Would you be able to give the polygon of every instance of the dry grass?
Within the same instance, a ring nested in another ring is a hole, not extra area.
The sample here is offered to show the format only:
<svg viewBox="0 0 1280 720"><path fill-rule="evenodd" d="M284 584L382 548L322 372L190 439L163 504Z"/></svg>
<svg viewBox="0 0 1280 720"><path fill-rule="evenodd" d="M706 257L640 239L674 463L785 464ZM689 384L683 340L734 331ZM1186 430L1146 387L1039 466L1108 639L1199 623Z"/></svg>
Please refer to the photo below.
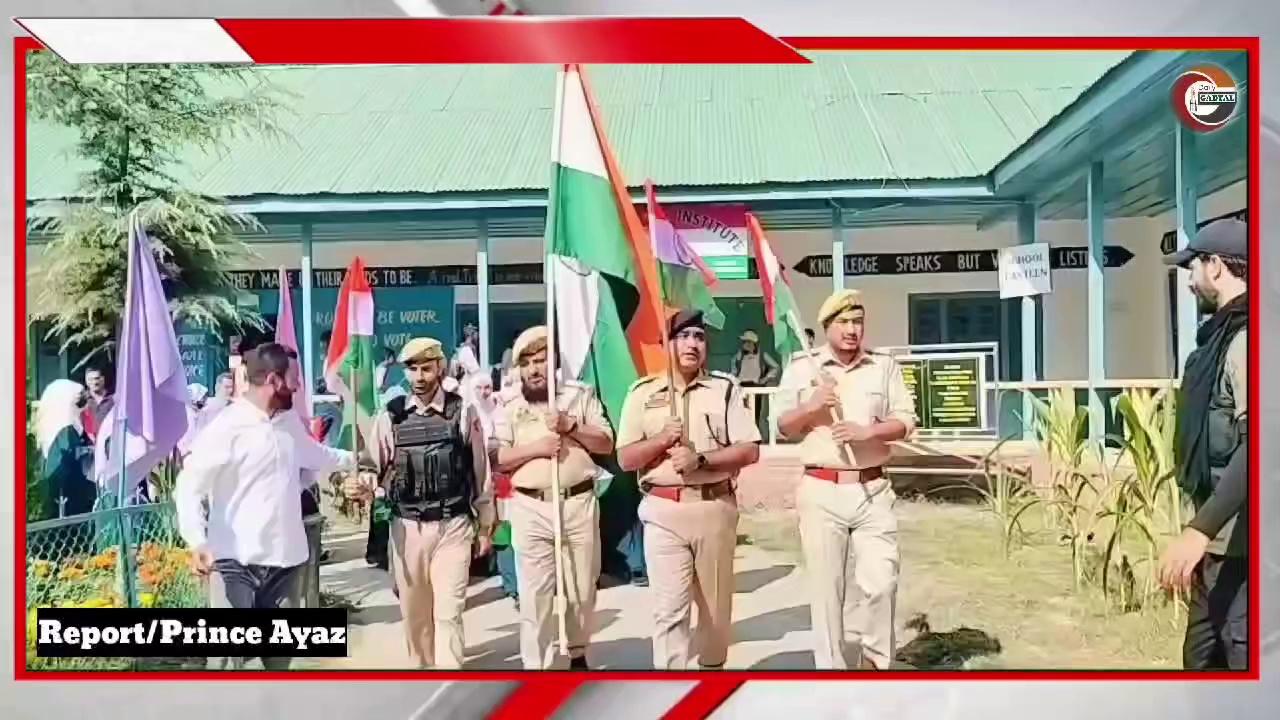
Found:
<svg viewBox="0 0 1280 720"><path fill-rule="evenodd" d="M1180 667L1181 627L1175 626L1170 612L1122 613L1105 603L1100 589L1092 586L1074 593L1070 547L1058 544L1053 532L1043 530L1043 519L1038 509L1027 514L1027 545L1013 549L1009 560L1002 559L999 520L975 506L900 500L898 506L902 563L898 597L899 645L914 635L901 627L913 614L926 613L935 632L967 626L997 637L1004 649L1000 655L973 659L967 667L999 669L1175 669ZM755 546L778 553L802 565L795 515L743 514L738 530Z"/></svg>

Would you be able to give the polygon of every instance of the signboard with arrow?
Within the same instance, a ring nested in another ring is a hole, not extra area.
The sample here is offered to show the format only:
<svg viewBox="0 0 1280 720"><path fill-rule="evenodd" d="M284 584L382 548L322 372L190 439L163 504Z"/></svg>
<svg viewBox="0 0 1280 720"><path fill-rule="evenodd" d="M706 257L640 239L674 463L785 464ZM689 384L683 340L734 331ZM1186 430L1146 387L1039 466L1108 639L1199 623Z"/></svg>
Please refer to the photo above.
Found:
<svg viewBox="0 0 1280 720"><path fill-rule="evenodd" d="M930 274L939 273L997 272L999 265L999 250L992 250L857 254L844 255L844 275L849 276ZM1085 269L1088 265L1089 249L1085 246L1053 247L1050 252L1050 266L1052 270L1072 270ZM832 273L832 258L828 255L811 255L803 258L793 267L797 272L812 277L830 277ZM1122 246L1109 245L1104 247L1104 263L1107 268L1121 268L1134 257L1133 252Z"/></svg>

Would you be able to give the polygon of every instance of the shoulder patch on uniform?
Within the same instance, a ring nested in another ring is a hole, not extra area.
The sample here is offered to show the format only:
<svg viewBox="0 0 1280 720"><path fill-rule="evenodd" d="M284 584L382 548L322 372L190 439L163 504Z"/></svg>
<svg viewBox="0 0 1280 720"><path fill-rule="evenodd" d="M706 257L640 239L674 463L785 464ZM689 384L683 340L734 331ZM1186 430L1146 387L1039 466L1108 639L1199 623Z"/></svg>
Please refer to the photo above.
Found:
<svg viewBox="0 0 1280 720"><path fill-rule="evenodd" d="M709 374L713 377L727 381L731 384L734 385L740 384L737 378L731 374L720 371L711 371Z"/></svg>
<svg viewBox="0 0 1280 720"><path fill-rule="evenodd" d="M631 385L628 389L629 392L658 379L659 375L651 375L639 379L633 383Z"/></svg>

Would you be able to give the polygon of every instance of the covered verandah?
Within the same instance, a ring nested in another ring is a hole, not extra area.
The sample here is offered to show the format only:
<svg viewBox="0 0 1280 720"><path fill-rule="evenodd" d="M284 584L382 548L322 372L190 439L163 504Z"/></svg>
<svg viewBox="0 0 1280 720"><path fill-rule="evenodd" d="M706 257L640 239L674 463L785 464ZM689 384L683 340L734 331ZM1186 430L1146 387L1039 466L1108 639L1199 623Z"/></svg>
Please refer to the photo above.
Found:
<svg viewBox="0 0 1280 720"><path fill-rule="evenodd" d="M982 229L1014 221L1019 244L1040 242L1039 226L1043 221L1074 220L1084 223L1088 242L1087 377L1051 384L1087 390L1093 436L1100 438L1106 427L1105 397L1120 387L1108 378L1104 346L1107 331L1106 220L1176 212L1178 248L1186 244L1200 220L1196 200L1247 178L1247 125L1242 119L1217 132L1203 135L1186 130L1170 111L1169 88L1176 75L1199 62L1223 63L1238 80L1242 109L1249 98L1244 54L1139 52L1124 60L984 177L941 181L884 178L878 181L663 188L663 203L743 203L758 215L769 233L799 230L830 232L831 287L846 287L844 255L857 249L860 230L908 225L963 225ZM489 338L493 306L491 272L494 260L505 256L504 243L541 237L546 197L537 191L476 193L246 197L232 200L234 209L254 214L268 227L271 242L297 242L301 263L303 316L311 317L311 272L317 244L334 241L357 241L362 237L411 241L458 240L474 242L476 300L481 338ZM1043 313L1039 297L1021 300L1019 367L990 386L993 393L1043 389ZM1195 303L1181 278L1175 302L1177 355L1169 376L1175 376L1194 343ZM315 377L316 340L309 322L303 326L307 378ZM490 342L481 342L481 364L488 367L497 361ZM1167 378L1125 381L1124 385L1158 385ZM632 199L644 201L638 189Z"/></svg>

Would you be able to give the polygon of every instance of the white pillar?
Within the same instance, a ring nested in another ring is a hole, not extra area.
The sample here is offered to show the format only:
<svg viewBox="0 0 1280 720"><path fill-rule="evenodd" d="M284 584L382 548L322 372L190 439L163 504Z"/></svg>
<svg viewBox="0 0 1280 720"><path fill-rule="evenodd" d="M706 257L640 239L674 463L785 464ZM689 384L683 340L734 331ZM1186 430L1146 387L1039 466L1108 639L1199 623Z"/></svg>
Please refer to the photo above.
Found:
<svg viewBox="0 0 1280 720"><path fill-rule="evenodd" d="M1041 296L1029 296L1021 299L1020 317L1021 333L1021 381L1025 383L1039 380L1038 373L1039 362L1038 323L1042 300ZM1038 243L1037 209L1034 203L1027 202L1018 207L1017 226L1019 244L1025 245ZM1033 432L1033 419L1034 411L1029 389L1023 393L1022 402L1023 438L1028 440Z"/></svg>
<svg viewBox="0 0 1280 720"><path fill-rule="evenodd" d="M1176 194L1176 221L1177 231L1176 252L1184 249L1196 234L1198 222L1198 205L1199 159L1196 146L1196 134L1177 122L1176 127L1175 171ZM1175 313L1178 341L1173 375L1181 377L1187 358L1195 348L1195 338L1199 318L1196 298L1189 288L1189 271L1180 269L1177 272L1176 305L1171 310Z"/></svg>
<svg viewBox="0 0 1280 720"><path fill-rule="evenodd" d="M480 347L478 361L482 369L487 370L490 366L490 314L488 226L486 217L482 216L478 221L478 232L476 258L476 269L478 297L478 328L480 339Z"/></svg>
<svg viewBox="0 0 1280 720"><path fill-rule="evenodd" d="M1102 440L1105 436L1105 410L1097 385L1106 380L1105 355L1106 332L1105 261L1105 204L1103 162L1094 160L1089 167L1087 186L1088 280L1087 292L1088 334L1087 344L1090 424L1090 440Z"/></svg>
<svg viewBox="0 0 1280 720"><path fill-rule="evenodd" d="M310 393L314 388L314 347L312 306L313 250L313 227L309 220L301 225L302 246L300 274L301 302L303 320L302 327L302 364L304 385Z"/></svg>
<svg viewBox="0 0 1280 720"><path fill-rule="evenodd" d="M833 292L843 290L845 286L844 264L843 260L845 253L845 230L843 222L843 214L841 208L833 208L832 219L833 228L832 247L832 272Z"/></svg>

